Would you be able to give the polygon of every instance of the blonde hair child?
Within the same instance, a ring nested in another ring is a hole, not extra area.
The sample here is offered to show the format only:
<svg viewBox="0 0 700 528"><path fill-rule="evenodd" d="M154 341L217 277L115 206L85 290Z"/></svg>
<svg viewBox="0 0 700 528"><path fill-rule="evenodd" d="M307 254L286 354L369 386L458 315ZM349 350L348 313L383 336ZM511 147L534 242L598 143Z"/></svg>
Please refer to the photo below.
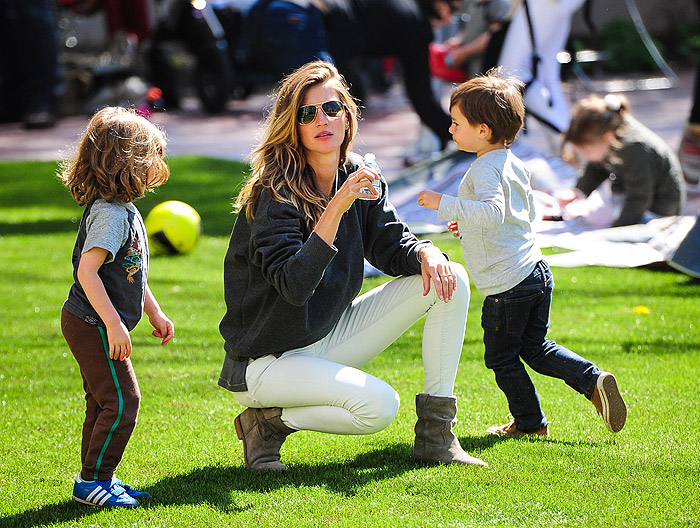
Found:
<svg viewBox="0 0 700 528"><path fill-rule="evenodd" d="M78 204L85 207L72 256L74 281L62 309L61 320L62 332L80 368L86 400L86 413L82 431L81 458L82 468L74 481L73 500L93 506L134 507L151 496L122 483L114 474L135 425L140 404L140 390L131 364L132 342L129 334L145 312L154 329L152 333L164 345L174 337L174 324L162 311L147 283L149 260L147 236L141 215L132 202L168 180L169 170L163 159L166 143L164 133L145 118L128 109L108 106L94 114L80 140L76 157L64 163L59 176Z"/></svg>

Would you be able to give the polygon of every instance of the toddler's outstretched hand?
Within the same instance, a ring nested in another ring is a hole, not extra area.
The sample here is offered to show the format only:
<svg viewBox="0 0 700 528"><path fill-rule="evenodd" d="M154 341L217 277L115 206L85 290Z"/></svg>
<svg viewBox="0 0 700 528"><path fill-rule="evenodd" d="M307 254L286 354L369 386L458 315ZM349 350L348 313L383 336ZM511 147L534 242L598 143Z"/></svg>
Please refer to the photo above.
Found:
<svg viewBox="0 0 700 528"><path fill-rule="evenodd" d="M452 233L454 237L459 237L459 231L458 222L456 221L448 221L447 225L448 231Z"/></svg>
<svg viewBox="0 0 700 528"><path fill-rule="evenodd" d="M437 210L439 206L441 200L442 194L434 191L424 190L419 192L417 197L417 201L419 205L430 209Z"/></svg>

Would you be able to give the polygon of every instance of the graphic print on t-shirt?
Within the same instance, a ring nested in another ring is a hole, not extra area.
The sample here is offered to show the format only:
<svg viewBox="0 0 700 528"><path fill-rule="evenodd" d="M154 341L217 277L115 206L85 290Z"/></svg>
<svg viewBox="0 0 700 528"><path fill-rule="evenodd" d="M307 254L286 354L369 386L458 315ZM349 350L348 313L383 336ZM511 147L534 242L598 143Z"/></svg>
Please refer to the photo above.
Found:
<svg viewBox="0 0 700 528"><path fill-rule="evenodd" d="M127 279L130 283L134 282L133 276L141 269L142 257L142 252L139 239L135 237L132 245L125 256L123 266L127 272Z"/></svg>

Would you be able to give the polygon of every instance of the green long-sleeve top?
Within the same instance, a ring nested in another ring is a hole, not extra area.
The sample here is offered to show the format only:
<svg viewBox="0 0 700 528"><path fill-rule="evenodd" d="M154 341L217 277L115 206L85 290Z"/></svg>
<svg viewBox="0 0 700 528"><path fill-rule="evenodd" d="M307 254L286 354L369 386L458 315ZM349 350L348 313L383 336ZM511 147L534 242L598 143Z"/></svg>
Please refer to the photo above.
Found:
<svg viewBox="0 0 700 528"><path fill-rule="evenodd" d="M619 146L614 146L610 155L601 163L588 163L584 168L575 187L588 196L607 179L611 177L613 193L623 193L624 199L623 206L618 218L612 223L613 227L635 224L640 221L645 212L649 211L660 216L669 216L679 214L685 202L685 187L679 160L668 144L657 135L633 118L627 115L624 123L618 133Z"/></svg>

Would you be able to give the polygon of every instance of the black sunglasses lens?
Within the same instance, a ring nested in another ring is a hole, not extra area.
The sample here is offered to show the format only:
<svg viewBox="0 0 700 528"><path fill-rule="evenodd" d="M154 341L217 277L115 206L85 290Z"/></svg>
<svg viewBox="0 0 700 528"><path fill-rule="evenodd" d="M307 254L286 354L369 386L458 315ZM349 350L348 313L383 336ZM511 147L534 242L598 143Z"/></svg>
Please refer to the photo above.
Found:
<svg viewBox="0 0 700 528"><path fill-rule="evenodd" d="M307 105L300 107L298 113L298 122L303 125L311 124L316 118L318 109L316 105ZM339 101L332 100L323 103L320 105L325 115L329 117L335 118L342 112L344 107Z"/></svg>
<svg viewBox="0 0 700 528"><path fill-rule="evenodd" d="M300 107L298 114L298 122L301 124L306 125L311 123L315 120L317 111L317 107L313 105L309 105Z"/></svg>
<svg viewBox="0 0 700 528"><path fill-rule="evenodd" d="M325 114L329 117L336 117L342 112L343 108L341 103L338 101L331 100L333 101L328 101L322 104L322 109Z"/></svg>

